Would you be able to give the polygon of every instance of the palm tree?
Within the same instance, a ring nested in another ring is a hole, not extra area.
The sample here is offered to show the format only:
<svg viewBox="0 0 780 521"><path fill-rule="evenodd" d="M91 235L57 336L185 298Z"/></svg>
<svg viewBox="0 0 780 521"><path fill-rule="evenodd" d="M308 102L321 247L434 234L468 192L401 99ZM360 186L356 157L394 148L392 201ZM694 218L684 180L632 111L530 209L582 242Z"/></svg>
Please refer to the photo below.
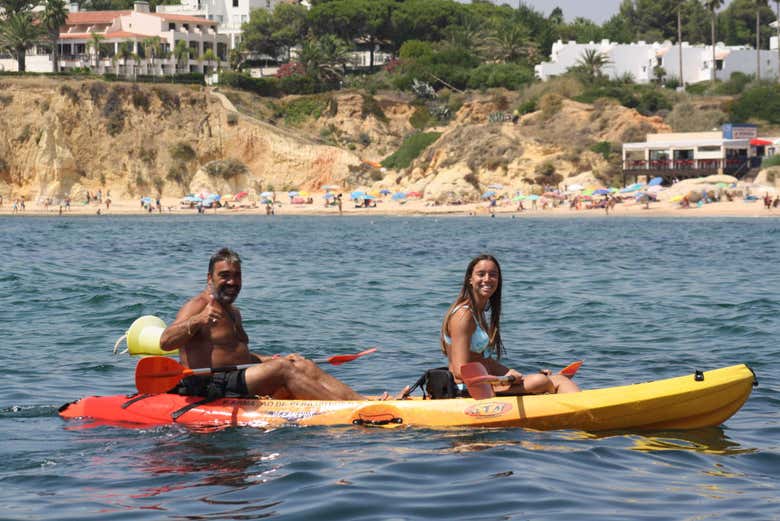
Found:
<svg viewBox="0 0 780 521"><path fill-rule="evenodd" d="M99 66L99 60L101 56L101 43L106 37L96 32L90 32L90 37L87 43L87 49L92 48L94 52L95 67L96 73Z"/></svg>
<svg viewBox="0 0 780 521"><path fill-rule="evenodd" d="M756 22L756 80L760 80L760 12L762 7L767 7L767 0L753 0L753 4L755 8Z"/></svg>
<svg viewBox="0 0 780 521"><path fill-rule="evenodd" d="M340 81L343 77L343 68L350 61L349 54L350 50L347 44L333 35L326 35L318 39L310 37L303 42L298 59L305 69L307 74L324 83L334 83Z"/></svg>
<svg viewBox="0 0 780 521"><path fill-rule="evenodd" d="M132 43L128 41L124 41L119 44L115 58L118 60L122 60L123 65L125 69L125 74L127 77L127 61L132 55Z"/></svg>
<svg viewBox="0 0 780 521"><path fill-rule="evenodd" d="M161 40L159 36L154 36L156 37L147 38L143 40L142 44L145 55L150 64L151 69L151 73L154 74L155 61L155 57L160 55L161 44Z"/></svg>
<svg viewBox="0 0 780 521"><path fill-rule="evenodd" d="M487 38L487 48L491 57L510 63L519 61L522 57L529 57L533 55L535 50L535 44L531 41L530 32L526 26L516 23L510 22L496 28L491 36Z"/></svg>
<svg viewBox="0 0 780 521"><path fill-rule="evenodd" d="M212 65L210 65L212 61L217 61L217 57L212 48L208 48L199 58L200 61L205 61L207 64L207 68L210 69ZM204 74L208 71L204 70Z"/></svg>
<svg viewBox="0 0 780 521"><path fill-rule="evenodd" d="M602 76L602 68L611 62L605 54L593 48L587 48L583 53L577 63L578 66L582 67L591 81L594 81Z"/></svg>
<svg viewBox="0 0 780 521"><path fill-rule="evenodd" d="M679 69L679 82L680 86L684 89L685 85L683 74L683 62L682 39L682 32L681 13L682 7L686 0L677 0L677 37Z"/></svg>
<svg viewBox="0 0 780 521"><path fill-rule="evenodd" d="M51 47L52 59L52 72L59 72L59 43L60 28L65 25L68 15L68 10L64 0L44 0L43 6L44 8L39 17L40 22L47 32Z"/></svg>
<svg viewBox="0 0 780 521"><path fill-rule="evenodd" d="M18 70L23 73L26 69L26 51L41 41L42 34L42 29L39 25L34 23L32 13L25 11L10 13L0 24L0 48L5 49L14 54L17 60Z"/></svg>
<svg viewBox="0 0 780 521"><path fill-rule="evenodd" d="M178 40L175 45L173 52L176 62L177 68L183 68L188 63L190 56L190 50L186 41L184 40Z"/></svg>
<svg viewBox="0 0 780 521"><path fill-rule="evenodd" d="M712 53L711 76L712 83L716 82L716 54L715 50L716 38L716 26L717 20L716 9L723 5L724 0L704 0L704 5L711 13L711 37Z"/></svg>

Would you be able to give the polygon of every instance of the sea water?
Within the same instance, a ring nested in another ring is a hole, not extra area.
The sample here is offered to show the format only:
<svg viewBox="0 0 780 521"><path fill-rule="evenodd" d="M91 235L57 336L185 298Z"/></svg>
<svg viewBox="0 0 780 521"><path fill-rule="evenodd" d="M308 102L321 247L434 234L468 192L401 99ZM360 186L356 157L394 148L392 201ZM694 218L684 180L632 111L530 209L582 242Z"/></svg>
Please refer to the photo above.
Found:
<svg viewBox="0 0 780 521"><path fill-rule="evenodd" d="M778 388L780 290L780 222L772 219L553 219L390 217L149 216L131 217L0 218L0 379L0 518L13 520L234 519L400 520L405 519L625 520L780 519L780 422ZM444 363L437 344L440 320L459 291L468 259L485 251L499 257L504 275L502 333L508 352L506 362L522 371L561 367L576 359L586 360L576 379L583 388L611 386L675 376L745 362L756 370L760 383L742 409L720 427L681 432L591 434L574 430L543 432L514 429L372 429L348 427L231 428L213 433L178 426L122 428L59 419L57 407L86 395L132 393L135 359L111 354L115 342L137 316L154 313L170 323L180 306L204 286L209 255L224 245L243 255L243 288L238 300L253 349L267 354L296 352L314 358L378 347L377 353L328 370L362 392L398 391L427 369Z"/></svg>

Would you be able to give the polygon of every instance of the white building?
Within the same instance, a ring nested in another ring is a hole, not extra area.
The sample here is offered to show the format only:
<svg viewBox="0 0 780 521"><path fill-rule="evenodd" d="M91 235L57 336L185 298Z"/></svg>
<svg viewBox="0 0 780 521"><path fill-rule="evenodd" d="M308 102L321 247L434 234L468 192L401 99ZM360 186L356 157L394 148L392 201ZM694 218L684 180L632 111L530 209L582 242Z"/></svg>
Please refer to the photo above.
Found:
<svg viewBox="0 0 780 521"><path fill-rule="evenodd" d="M279 3L299 3L295 0L181 0L181 5L157 5L157 12L193 16L199 16L217 22L219 32L228 36L230 49L236 48L241 41L241 25L249 21L251 11L257 9L273 10Z"/></svg>
<svg viewBox="0 0 780 521"><path fill-rule="evenodd" d="M78 6L73 3L65 25L59 30L60 71L78 68L89 68L98 74L113 73L122 76L151 75L172 75L176 73L204 73L215 70L217 66L227 67L227 37L217 32L217 23L201 17L171 14L151 13L147 2L136 1L133 10L104 11L78 11ZM52 72L53 67L49 53L36 47L28 51L26 59L26 69L30 72ZM171 54L178 41L185 41L190 51L188 60L179 61ZM159 57L146 56L144 41L156 37L160 39ZM119 47L127 42L138 59L118 59ZM0 70L17 71L17 60L0 58ZM210 49L218 59L209 63L200 58ZM93 34L101 36L99 54L91 44Z"/></svg>
<svg viewBox="0 0 780 521"><path fill-rule="evenodd" d="M593 42L585 43L570 42L564 43L559 40L553 44L550 61L535 65L535 73L538 78L544 81L551 77L563 74L570 68L579 64L586 50L592 49L604 55L608 62L602 69L603 73L612 79L620 79L629 73L636 83L646 83L655 79L654 70L656 66L663 67L667 78L679 78L680 47L668 41L661 43L647 43L642 41L629 44L621 44L603 40L597 43ZM715 59L716 79L728 80L733 72L738 72L755 75L756 71L756 50L748 46L726 46L719 41L715 47ZM687 84L710 80L712 63L712 45L692 45L682 42L683 80ZM760 50L761 78L778 78L778 66L777 37L771 37L770 42L770 50Z"/></svg>
<svg viewBox="0 0 780 521"><path fill-rule="evenodd" d="M667 179L676 178L680 179L725 173L740 178L751 173L760 166L762 158L767 155L773 155L776 151L775 138L758 138L757 125L743 124L725 124L721 131L647 134L646 142L624 143L622 147L624 181L636 180L640 177L649 178L659 176Z"/></svg>

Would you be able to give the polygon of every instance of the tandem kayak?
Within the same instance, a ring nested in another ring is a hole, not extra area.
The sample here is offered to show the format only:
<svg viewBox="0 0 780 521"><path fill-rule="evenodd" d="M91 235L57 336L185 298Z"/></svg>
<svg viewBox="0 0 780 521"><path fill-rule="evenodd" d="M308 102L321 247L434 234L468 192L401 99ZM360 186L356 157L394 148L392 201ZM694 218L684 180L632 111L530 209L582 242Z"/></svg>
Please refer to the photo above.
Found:
<svg viewBox="0 0 780 521"><path fill-rule="evenodd" d="M394 427L405 426L430 427L517 427L541 430L570 429L589 431L693 429L719 425L738 411L757 384L753 371L745 364L733 366L674 378L567 394L514 396L499 396L483 400L464 398L433 400L414 399L379 401L331 401L223 398L207 402L201 398L166 394L146 394L86 397L61 407L59 413L63 418L88 418L111 424L159 425L175 423L200 427L250 426L263 428L287 425L356 425Z"/></svg>

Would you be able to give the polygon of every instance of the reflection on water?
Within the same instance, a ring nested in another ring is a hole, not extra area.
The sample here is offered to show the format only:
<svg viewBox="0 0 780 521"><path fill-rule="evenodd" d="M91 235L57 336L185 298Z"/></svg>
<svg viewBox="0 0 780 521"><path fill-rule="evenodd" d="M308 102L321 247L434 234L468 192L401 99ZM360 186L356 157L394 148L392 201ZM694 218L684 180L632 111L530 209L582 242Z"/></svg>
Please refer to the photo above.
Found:
<svg viewBox="0 0 780 521"><path fill-rule="evenodd" d="M585 437L596 439L618 436L626 436L633 440L632 450L644 452L684 450L707 454L733 455L754 453L757 449L745 447L729 439L721 427L712 427L688 431L668 431L642 435L621 433L580 433Z"/></svg>

